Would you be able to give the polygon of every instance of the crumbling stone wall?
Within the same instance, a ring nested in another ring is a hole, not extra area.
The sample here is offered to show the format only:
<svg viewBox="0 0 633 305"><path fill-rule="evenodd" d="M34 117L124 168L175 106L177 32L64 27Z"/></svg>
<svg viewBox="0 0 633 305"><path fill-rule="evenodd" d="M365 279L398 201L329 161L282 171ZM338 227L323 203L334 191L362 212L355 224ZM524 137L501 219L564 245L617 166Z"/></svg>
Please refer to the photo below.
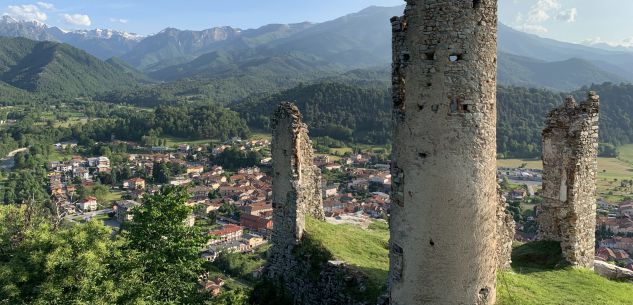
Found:
<svg viewBox="0 0 633 305"><path fill-rule="evenodd" d="M506 199L503 195L499 187L498 195L497 218L497 252L498 268L502 269L511 267L512 243L514 239L516 228L516 224L511 214L507 212L507 204Z"/></svg>
<svg viewBox="0 0 633 305"><path fill-rule="evenodd" d="M499 203L496 178L496 67L497 0L408 0L404 16L392 18L393 38L393 114L392 195L390 253L390 304L395 305L438 304L493 304L496 298L497 238L497 214Z"/></svg>
<svg viewBox="0 0 633 305"><path fill-rule="evenodd" d="M564 259L574 266L593 269L595 248L596 202L596 187L599 105L599 98L595 92L590 92L586 101L579 104L571 97L567 98L564 105L551 111L548 116L547 125L543 132L543 188L542 193L543 201L539 208L538 220L539 224L538 239L560 241Z"/></svg>
<svg viewBox="0 0 633 305"><path fill-rule="evenodd" d="M273 229L271 239L273 245L270 250L269 264L273 267L268 269L273 277L284 272L284 267L292 257L292 249L301 241L305 227L305 214L310 215L318 219L325 219L322 205L320 171L313 163L313 150L311 142L308 136L307 126L302 122L302 117L296 105L284 101L279 106L273 116L271 124L273 135L272 141L273 183Z"/></svg>

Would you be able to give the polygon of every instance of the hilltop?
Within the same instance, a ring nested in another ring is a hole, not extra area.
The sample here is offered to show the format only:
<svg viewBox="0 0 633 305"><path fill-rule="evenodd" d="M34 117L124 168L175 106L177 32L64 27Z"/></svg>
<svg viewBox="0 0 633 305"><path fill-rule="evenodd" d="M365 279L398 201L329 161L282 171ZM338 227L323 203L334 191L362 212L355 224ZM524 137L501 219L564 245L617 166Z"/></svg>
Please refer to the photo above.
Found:
<svg viewBox="0 0 633 305"><path fill-rule="evenodd" d="M590 271L567 268L557 266L561 259L561 252L559 244L548 242L536 242L523 245L517 244L513 252L513 260L512 269L498 272L497 291L498 305L558 305L562 304L589 305L601 304L608 305L619 305L632 304L630 294L633 288L633 284L613 281L603 278ZM371 281L368 293L376 297L385 290L388 271L388 238L389 232L386 224L378 222L372 224L368 229L347 225L334 225L309 219L305 230L312 242L320 243L331 255L332 259L341 260L358 267Z"/></svg>

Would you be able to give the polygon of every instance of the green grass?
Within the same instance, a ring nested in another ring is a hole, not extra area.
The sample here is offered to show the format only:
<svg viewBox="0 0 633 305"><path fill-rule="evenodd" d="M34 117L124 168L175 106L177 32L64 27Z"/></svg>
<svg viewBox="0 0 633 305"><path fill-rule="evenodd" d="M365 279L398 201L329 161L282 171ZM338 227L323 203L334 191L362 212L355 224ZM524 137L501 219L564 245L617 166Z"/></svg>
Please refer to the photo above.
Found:
<svg viewBox="0 0 633 305"><path fill-rule="evenodd" d="M618 147L618 159L619 159L628 163L633 164L633 144L629 144Z"/></svg>
<svg viewBox="0 0 633 305"><path fill-rule="evenodd" d="M603 278L588 270L560 267L561 258L560 247L557 243L547 242L535 242L516 247L513 252L513 259L512 270L506 270L498 273L497 305L564 305L568 304L581 305L592 305L596 304L613 305L633 304L631 296L633 289L633 284L613 281Z"/></svg>
<svg viewBox="0 0 633 305"><path fill-rule="evenodd" d="M389 233L388 228L385 223L376 224L370 225L369 229L363 229L359 227L350 225L336 225L317 221L308 217L306 220L306 233L313 239L325 247L332 255L334 259L344 261L351 265L357 266L366 275L370 281L368 292L369 298L377 298L386 288L386 280L389 266L388 251L388 239Z"/></svg>
<svg viewBox="0 0 633 305"><path fill-rule="evenodd" d="M616 305L633 304L633 284L607 280L588 270L582 270L564 267L561 261L560 247L557 243L545 242L537 242L517 246L513 251L513 269L498 272L497 295L498 305ZM388 269L388 229L385 223L374 223L367 230L349 225L334 225L307 219L306 229L311 239L319 241L334 257L360 267L368 276L379 292L384 292Z"/></svg>
<svg viewBox="0 0 633 305"><path fill-rule="evenodd" d="M169 147L171 147L176 146L182 144L197 145L201 145L215 143L220 143L220 141L216 139L188 139L172 137L166 137L167 143L165 144Z"/></svg>
<svg viewBox="0 0 633 305"><path fill-rule="evenodd" d="M620 155L618 158L598 158L597 189L599 196L610 202L614 203L621 202L627 196L631 195L630 192L624 191L624 192L616 190L620 185L620 180L629 180L633 179L633 145L626 145L618 148ZM542 169L542 161L531 159L499 159L496 164L500 167L518 168L523 164L527 164L526 168L535 169Z"/></svg>
<svg viewBox="0 0 633 305"><path fill-rule="evenodd" d="M500 167L515 168L519 168L523 163L527 164L526 168L533 169L542 169L542 161L539 159L498 159L497 162L497 166Z"/></svg>
<svg viewBox="0 0 633 305"><path fill-rule="evenodd" d="M122 196L122 193L120 192L115 191L111 191L104 197L104 201L110 203L112 202L121 200Z"/></svg>

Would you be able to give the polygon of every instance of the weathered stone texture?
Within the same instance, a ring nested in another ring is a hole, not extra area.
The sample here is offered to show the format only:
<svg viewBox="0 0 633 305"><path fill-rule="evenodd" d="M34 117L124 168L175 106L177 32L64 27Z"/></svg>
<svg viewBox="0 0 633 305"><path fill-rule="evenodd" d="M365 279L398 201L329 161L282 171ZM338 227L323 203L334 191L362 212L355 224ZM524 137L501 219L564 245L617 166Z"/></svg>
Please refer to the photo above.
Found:
<svg viewBox="0 0 633 305"><path fill-rule="evenodd" d="M273 133L272 144L273 174L273 230L271 240L273 245L270 250L269 264L275 267L269 269L273 274L285 272L283 266L293 259L292 250L301 240L305 227L305 214L310 215L318 219L324 219L321 193L320 170L313 163L313 149L308 134L307 127L302 121L301 115L297 107L291 103L285 102L280 104L272 119L272 129Z"/></svg>
<svg viewBox="0 0 633 305"><path fill-rule="evenodd" d="M543 132L543 201L539 208L538 220L539 224L538 238L542 240L549 240L560 241L564 257L571 265L590 269L594 266L596 211L596 185L597 161L599 105L599 98L594 92L590 92L587 101L577 104L572 97L568 97L564 105L551 111L548 117L547 126Z"/></svg>
<svg viewBox="0 0 633 305"><path fill-rule="evenodd" d="M313 163L314 154L311 142L308 136L307 126L303 123L298 109L293 103L281 103L272 119L273 138L272 143L273 169L273 229L266 273L269 279L276 287L276 293L284 293L295 304L319 305L324 304L366 304L356 301L351 291L360 292L364 286L365 278L355 269L342 263L328 262L313 262L315 253L298 249L307 242L304 235L306 214L320 220L325 220L322 204L320 170Z"/></svg>
<svg viewBox="0 0 633 305"><path fill-rule="evenodd" d="M500 188L498 193L497 220L497 250L498 268L502 269L511 267L512 241L513 243L516 228L515 227L516 224L511 214L507 212L507 204L506 199L502 194Z"/></svg>
<svg viewBox="0 0 633 305"><path fill-rule="evenodd" d="M497 0L408 0L404 16L392 18L393 38L393 120L394 128L392 166L392 195L390 253L390 305L442 304L493 304L496 298L497 238L497 215L499 203L496 178L496 71Z"/></svg>

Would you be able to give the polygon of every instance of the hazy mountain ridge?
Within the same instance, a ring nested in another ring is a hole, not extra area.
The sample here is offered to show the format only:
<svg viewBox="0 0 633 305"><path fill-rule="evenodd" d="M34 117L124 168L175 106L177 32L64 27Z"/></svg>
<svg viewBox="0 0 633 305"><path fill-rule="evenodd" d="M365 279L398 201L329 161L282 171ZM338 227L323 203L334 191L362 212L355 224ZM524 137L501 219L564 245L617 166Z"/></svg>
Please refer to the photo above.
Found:
<svg viewBox="0 0 633 305"><path fill-rule="evenodd" d="M84 50L101 59L107 59L116 56L121 56L129 51L145 37L143 36L126 32L103 29L68 31L63 30L57 27L50 27L45 24L35 21L25 21L13 19L9 16L2 16L0 19L0 36L13 37L21 37L39 41L49 41L67 43L77 48Z"/></svg>
<svg viewBox="0 0 633 305"><path fill-rule="evenodd" d="M68 32L36 22L15 21L5 16L0 23L0 35L23 36L38 40L65 41L100 58L107 58L116 55L132 67L144 70L154 78L165 81L185 81L189 79L215 81L223 77L240 77L249 73L268 76L276 72L278 79L290 79L305 69L306 74L317 72L323 76L332 75L350 70L388 67L391 61L391 27L389 21L390 16L402 14L403 6L393 7L374 7L322 23L272 24L255 29L243 30L227 26L198 31L183 30L168 28L154 35L146 37L108 30L97 30ZM609 50L547 39L515 30L499 23L499 83L503 85L516 85L566 91L594 83L611 82L629 82L633 80L633 52ZM271 62L280 62L280 67L274 67Z"/></svg>

